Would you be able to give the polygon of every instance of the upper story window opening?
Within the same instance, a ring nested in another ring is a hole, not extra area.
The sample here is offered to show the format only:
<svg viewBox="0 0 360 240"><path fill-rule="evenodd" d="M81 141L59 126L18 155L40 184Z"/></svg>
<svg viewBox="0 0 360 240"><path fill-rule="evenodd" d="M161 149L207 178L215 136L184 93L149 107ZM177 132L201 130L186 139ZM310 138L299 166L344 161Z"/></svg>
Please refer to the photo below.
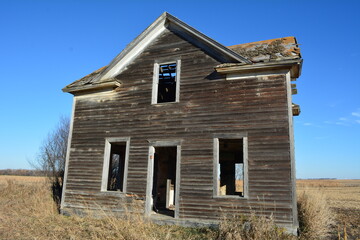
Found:
<svg viewBox="0 0 360 240"><path fill-rule="evenodd" d="M153 91L152 104L160 103L175 102L179 102L179 86L180 88L179 82L180 76L179 78L180 72L180 60L174 62L164 63L155 63L154 68Z"/></svg>
<svg viewBox="0 0 360 240"><path fill-rule="evenodd" d="M176 98L176 63L173 63L169 64L159 65L158 86L158 92L157 101L158 103L167 102L175 102Z"/></svg>

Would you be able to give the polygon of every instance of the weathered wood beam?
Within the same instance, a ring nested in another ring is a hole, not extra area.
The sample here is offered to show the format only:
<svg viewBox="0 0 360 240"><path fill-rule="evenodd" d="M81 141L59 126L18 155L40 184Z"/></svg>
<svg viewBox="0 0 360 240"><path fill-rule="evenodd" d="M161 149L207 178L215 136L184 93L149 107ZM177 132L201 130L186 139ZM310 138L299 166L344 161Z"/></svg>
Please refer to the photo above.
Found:
<svg viewBox="0 0 360 240"><path fill-rule="evenodd" d="M292 79L293 78L297 78L299 77L301 73L301 69L303 60L301 59L298 59L294 60L288 60L272 62L260 63L243 65L239 64L221 64L214 68L218 73L225 74L243 72L255 71L264 70L288 69L290 70L290 71Z"/></svg>
<svg viewBox="0 0 360 240"><path fill-rule="evenodd" d="M85 92L97 90L96 91L103 89L107 89L112 90L116 88L121 86L121 84L119 81L115 80L112 81L98 84L92 84L80 86L79 87L63 88L62 91L65 92L71 93L75 95L79 93L83 93Z"/></svg>

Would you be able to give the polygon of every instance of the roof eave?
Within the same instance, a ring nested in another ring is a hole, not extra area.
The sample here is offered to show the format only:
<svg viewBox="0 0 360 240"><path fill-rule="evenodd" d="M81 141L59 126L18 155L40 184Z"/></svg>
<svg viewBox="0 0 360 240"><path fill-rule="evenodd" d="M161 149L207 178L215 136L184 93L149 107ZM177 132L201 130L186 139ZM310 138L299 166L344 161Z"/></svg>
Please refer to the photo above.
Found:
<svg viewBox="0 0 360 240"><path fill-rule="evenodd" d="M301 74L302 65L303 61L302 59L297 59L293 60L287 60L277 61L262 63L258 63L250 65L228 64L229 65L223 64L220 65L214 68L219 73L224 74L235 73L253 71L271 70L282 69L289 69L291 74L291 77L296 78L298 78Z"/></svg>
<svg viewBox="0 0 360 240"><path fill-rule="evenodd" d="M94 91L105 90L112 90L115 88L120 87L121 83L119 81L115 80L111 81L99 84L90 85L86 85L75 87L66 87L62 89L63 92L70 93L74 95L77 95L78 93L82 93Z"/></svg>

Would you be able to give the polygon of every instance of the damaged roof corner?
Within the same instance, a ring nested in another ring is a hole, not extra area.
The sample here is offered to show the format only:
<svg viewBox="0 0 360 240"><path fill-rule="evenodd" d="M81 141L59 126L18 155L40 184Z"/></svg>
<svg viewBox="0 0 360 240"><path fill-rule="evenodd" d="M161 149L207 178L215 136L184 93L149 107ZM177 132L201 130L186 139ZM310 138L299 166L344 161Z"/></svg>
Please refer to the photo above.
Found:
<svg viewBox="0 0 360 240"><path fill-rule="evenodd" d="M296 38L291 36L292 37L287 37L267 40L236 45L231 46L227 47L234 51L248 58L254 63L262 62L277 61L293 59L300 59L301 57L299 45L297 42Z"/></svg>

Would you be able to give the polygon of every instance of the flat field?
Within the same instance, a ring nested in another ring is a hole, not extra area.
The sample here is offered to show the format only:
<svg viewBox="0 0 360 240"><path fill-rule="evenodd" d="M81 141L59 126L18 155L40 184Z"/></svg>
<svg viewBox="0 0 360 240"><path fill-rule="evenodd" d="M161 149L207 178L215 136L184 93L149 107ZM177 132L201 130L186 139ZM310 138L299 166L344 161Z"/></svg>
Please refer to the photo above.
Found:
<svg viewBox="0 0 360 240"><path fill-rule="evenodd" d="M0 239L217 239L218 234L215 230L207 229L190 229L173 226L159 226L144 222L140 217L136 217L129 221L124 220L119 224L120 220L107 215L105 219L97 219L89 217L82 218L75 216L68 217L58 214L56 207L51 197L48 181L45 177L0 176ZM360 239L360 180L297 180L298 195L302 193L303 191L321 193L325 195L328 203L334 213L336 221L333 227L331 239L345 239L345 231L348 239Z"/></svg>
<svg viewBox="0 0 360 240"><path fill-rule="evenodd" d="M352 180L313 179L309 180L297 180L297 191L299 195L303 191L312 192L319 192L325 195L328 201L329 206L333 211L335 215L336 224L333 230L335 236L339 232L343 238L345 231L348 235L348 239L360 239L360 180Z"/></svg>
<svg viewBox="0 0 360 240"><path fill-rule="evenodd" d="M4 175L0 175L0 186L3 187L8 184L7 183L8 181L12 181L21 184L28 184L41 183L45 183L47 179L45 178L47 177L31 176L18 176Z"/></svg>

